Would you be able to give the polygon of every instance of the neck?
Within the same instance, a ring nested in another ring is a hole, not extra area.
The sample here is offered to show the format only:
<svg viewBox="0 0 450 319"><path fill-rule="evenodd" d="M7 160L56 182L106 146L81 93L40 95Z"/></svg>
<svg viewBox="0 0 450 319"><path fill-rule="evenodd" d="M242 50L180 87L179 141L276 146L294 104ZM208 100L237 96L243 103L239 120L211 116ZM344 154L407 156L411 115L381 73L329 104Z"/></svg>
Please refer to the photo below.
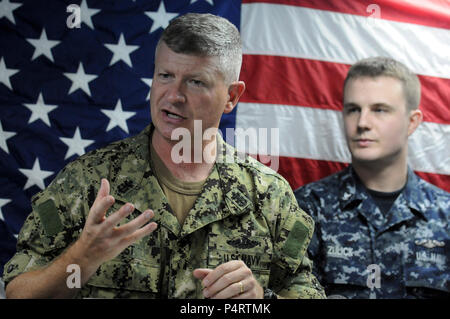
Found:
<svg viewBox="0 0 450 319"><path fill-rule="evenodd" d="M407 178L407 164L406 159L403 161L399 161L394 164L388 165L377 163L363 163L355 161L352 162L352 166L366 188L377 191L384 192L393 192L399 190L406 184Z"/></svg>
<svg viewBox="0 0 450 319"><path fill-rule="evenodd" d="M163 137L155 130L152 136L152 144L154 149L174 177L185 182L196 182L205 180L209 175L215 161L217 145L216 144L216 138L215 134L209 141L196 141L192 140L188 142L183 140L179 141L168 140ZM189 145L184 145L183 142L187 143Z"/></svg>

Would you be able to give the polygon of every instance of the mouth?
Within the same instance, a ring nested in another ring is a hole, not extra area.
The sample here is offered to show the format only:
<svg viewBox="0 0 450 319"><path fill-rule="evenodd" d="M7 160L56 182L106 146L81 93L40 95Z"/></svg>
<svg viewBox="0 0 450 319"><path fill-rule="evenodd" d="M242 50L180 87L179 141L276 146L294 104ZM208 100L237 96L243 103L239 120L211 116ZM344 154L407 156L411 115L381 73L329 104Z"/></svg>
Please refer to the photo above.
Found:
<svg viewBox="0 0 450 319"><path fill-rule="evenodd" d="M371 146L369 145L375 141L371 139L361 138L355 138L357 139L353 139L353 142L357 144L358 146L362 147L366 147Z"/></svg>
<svg viewBox="0 0 450 319"><path fill-rule="evenodd" d="M373 141L372 139L362 138L358 138L353 140L356 142L373 142Z"/></svg>
<svg viewBox="0 0 450 319"><path fill-rule="evenodd" d="M165 109L162 110L162 111L165 116L169 119L176 120L182 120L186 119L185 117L181 116L181 115Z"/></svg>

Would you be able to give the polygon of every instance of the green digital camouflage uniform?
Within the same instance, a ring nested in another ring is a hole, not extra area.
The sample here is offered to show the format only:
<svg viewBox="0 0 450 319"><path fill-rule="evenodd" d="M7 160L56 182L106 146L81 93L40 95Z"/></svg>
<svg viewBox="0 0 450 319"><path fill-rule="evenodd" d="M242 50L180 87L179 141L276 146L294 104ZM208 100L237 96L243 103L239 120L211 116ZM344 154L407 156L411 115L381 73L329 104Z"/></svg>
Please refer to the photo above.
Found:
<svg viewBox="0 0 450 319"><path fill-rule="evenodd" d="M314 228L312 219L299 208L292 191L285 180L273 171L251 158L240 159L231 147L219 137L218 145L223 147L224 155L215 165L182 228L171 210L150 165L149 144L153 126L149 125L141 134L112 144L105 148L91 152L66 166L48 187L32 199L33 212L29 215L19 235L16 253L4 268L4 279L6 284L19 274L45 266L61 253L79 237L99 188L101 178L107 178L111 186L110 194L117 200L108 214L119 209L124 203L131 202L137 207L124 223L134 218L150 207L155 213L154 221L158 224L157 230L129 247L112 260L105 262L81 289L76 297L125 298L202 298L201 281L193 277L192 273L195 268L213 268L229 260L242 259L250 269L263 288L271 288L278 296L294 298L324 298L323 289L311 272L311 262L305 255Z"/></svg>

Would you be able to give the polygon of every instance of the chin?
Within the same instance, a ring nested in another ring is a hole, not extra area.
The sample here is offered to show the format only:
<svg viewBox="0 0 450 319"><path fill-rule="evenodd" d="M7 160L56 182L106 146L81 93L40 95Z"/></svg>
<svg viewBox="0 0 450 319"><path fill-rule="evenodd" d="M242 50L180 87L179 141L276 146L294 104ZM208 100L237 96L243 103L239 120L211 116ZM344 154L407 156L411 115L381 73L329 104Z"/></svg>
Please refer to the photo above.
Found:
<svg viewBox="0 0 450 319"><path fill-rule="evenodd" d="M361 154L361 152L352 152L352 162L367 163L367 164L372 163L374 163L382 159L383 158L378 155L374 154L370 154L366 153L365 154Z"/></svg>
<svg viewBox="0 0 450 319"><path fill-rule="evenodd" d="M155 127L155 132L156 132L165 139L170 140L171 140L172 133L175 128L172 128L165 125L159 125L156 123L154 123Z"/></svg>

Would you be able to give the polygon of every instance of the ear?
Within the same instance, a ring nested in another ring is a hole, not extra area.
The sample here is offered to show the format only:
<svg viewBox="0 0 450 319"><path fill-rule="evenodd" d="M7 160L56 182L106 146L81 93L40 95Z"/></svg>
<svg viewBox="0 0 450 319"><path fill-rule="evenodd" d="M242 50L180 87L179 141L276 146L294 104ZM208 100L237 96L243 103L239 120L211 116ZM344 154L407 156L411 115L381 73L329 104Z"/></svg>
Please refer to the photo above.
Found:
<svg viewBox="0 0 450 319"><path fill-rule="evenodd" d="M422 112L418 109L410 111L409 118L408 132L408 136L409 136L415 131L422 121L423 117L423 116Z"/></svg>
<svg viewBox="0 0 450 319"><path fill-rule="evenodd" d="M242 81L236 81L232 83L231 83L228 89L228 100L225 107L224 112L226 114L231 112L237 104L240 98L244 92L245 90L245 83Z"/></svg>

